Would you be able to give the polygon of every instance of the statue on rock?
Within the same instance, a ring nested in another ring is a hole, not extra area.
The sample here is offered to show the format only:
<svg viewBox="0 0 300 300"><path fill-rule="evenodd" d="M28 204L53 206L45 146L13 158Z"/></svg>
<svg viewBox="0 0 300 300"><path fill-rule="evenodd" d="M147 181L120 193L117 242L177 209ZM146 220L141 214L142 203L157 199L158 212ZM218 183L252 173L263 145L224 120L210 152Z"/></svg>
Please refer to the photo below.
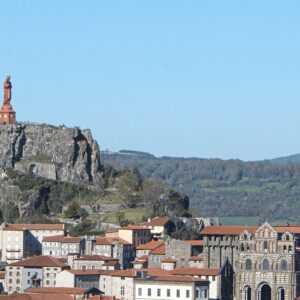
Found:
<svg viewBox="0 0 300 300"><path fill-rule="evenodd" d="M11 97L11 90L12 86L10 80L10 76L7 76L4 82L4 100L3 104L6 105L10 105Z"/></svg>
<svg viewBox="0 0 300 300"><path fill-rule="evenodd" d="M11 105L11 93L12 85L10 81L10 76L7 76L4 82L4 86L3 84L4 90L4 99L2 107L0 111L0 125L15 124L16 122L16 114Z"/></svg>

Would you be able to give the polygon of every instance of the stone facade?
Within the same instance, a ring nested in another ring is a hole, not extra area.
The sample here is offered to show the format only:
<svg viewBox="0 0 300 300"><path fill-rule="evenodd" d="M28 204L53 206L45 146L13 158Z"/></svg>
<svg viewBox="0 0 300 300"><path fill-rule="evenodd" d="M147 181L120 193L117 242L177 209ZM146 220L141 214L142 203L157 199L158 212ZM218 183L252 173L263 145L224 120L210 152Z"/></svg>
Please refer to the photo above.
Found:
<svg viewBox="0 0 300 300"><path fill-rule="evenodd" d="M211 268L218 267L227 259L234 270L234 276L232 284L233 290L233 297L227 299L246 300L287 300L294 299L300 295L300 284L299 280L300 270L300 254L297 249L300 239L300 226L272 226L266 222L259 227L225 226L210 226L206 228L201 232L204 240L204 265Z"/></svg>

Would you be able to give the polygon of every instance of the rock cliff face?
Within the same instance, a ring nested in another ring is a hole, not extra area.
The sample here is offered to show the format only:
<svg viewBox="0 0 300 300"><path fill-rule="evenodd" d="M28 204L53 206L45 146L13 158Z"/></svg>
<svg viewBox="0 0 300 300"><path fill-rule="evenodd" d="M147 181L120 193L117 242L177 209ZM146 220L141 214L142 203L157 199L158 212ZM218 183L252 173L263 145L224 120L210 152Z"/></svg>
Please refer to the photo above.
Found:
<svg viewBox="0 0 300 300"><path fill-rule="evenodd" d="M31 173L51 179L82 183L97 183L101 182L103 178L102 167L100 163L100 150L97 142L93 139L90 131L77 128L56 127L49 125L16 124L18 125L4 125L0 126L0 169L13 168L23 172Z"/></svg>

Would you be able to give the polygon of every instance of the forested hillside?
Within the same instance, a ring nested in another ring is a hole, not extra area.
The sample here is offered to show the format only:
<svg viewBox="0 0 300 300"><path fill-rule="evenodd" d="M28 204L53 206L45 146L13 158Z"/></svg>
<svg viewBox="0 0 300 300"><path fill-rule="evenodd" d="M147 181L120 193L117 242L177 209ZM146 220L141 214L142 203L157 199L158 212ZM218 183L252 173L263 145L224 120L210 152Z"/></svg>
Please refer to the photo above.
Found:
<svg viewBox="0 0 300 300"><path fill-rule="evenodd" d="M194 215L215 216L258 216L262 219L277 220L287 219L293 221L298 221L300 214L300 164L294 163L281 164L268 161L248 162L237 160L206 159L192 158L179 158L165 157L157 158L150 154L131 151L121 151L117 153L101 153L102 162L113 166L118 169L131 169L137 167L143 176L153 178L161 179L177 189L187 194L190 198L190 205Z"/></svg>

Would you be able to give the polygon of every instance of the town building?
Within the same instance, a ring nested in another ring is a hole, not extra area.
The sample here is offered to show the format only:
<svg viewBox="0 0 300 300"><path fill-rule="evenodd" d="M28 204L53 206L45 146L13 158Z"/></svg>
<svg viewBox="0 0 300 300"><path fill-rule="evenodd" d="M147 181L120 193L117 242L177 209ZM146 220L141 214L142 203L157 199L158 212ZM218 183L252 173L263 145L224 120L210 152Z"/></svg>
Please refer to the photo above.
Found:
<svg viewBox="0 0 300 300"><path fill-rule="evenodd" d="M130 225L132 226L127 226L119 228L119 232L118 234L119 238L120 238L136 246L140 244L144 244L150 241L151 239L151 230L148 228L144 226L134 225Z"/></svg>
<svg viewBox="0 0 300 300"><path fill-rule="evenodd" d="M34 286L53 287L56 285L56 274L60 272L68 267L65 262L60 259L55 258L50 256L38 256L29 258L12 263L6 266L5 271L6 271L5 282L6 287L8 293L19 292L23 292L30 287Z"/></svg>
<svg viewBox="0 0 300 300"><path fill-rule="evenodd" d="M2 230L2 261L6 261L11 262L23 259L30 256L42 254L42 240L47 236L64 235L64 224L5 224Z"/></svg>
<svg viewBox="0 0 300 300"><path fill-rule="evenodd" d="M42 255L49 255L60 258L67 258L68 253L77 253L80 255L84 254L85 250L85 238L79 237L73 237L61 235L56 235L58 236L47 236L43 238L42 245Z"/></svg>
<svg viewBox="0 0 300 300"><path fill-rule="evenodd" d="M119 237L99 237L101 238L96 238L93 244L93 248L92 253L93 254L111 257L118 259L121 269L126 269L131 267L131 263L135 257L135 248L133 244Z"/></svg>
<svg viewBox="0 0 300 300"><path fill-rule="evenodd" d="M143 224L143 225L150 229L151 234L153 239L156 240L165 238L167 232L171 232L173 228L172 227L172 223L168 217L156 217L152 219L147 220L149 221Z"/></svg>
<svg viewBox="0 0 300 300"><path fill-rule="evenodd" d="M209 281L191 276L164 275L160 275L156 276L152 276L144 278L134 278L134 300L145 300L168 299L173 300L177 299L196 300L208 300Z"/></svg>
<svg viewBox="0 0 300 300"><path fill-rule="evenodd" d="M120 265L117 258L110 257L106 256L96 255L83 255L80 257L78 257L74 259L74 269L91 270L111 270L120 269Z"/></svg>

